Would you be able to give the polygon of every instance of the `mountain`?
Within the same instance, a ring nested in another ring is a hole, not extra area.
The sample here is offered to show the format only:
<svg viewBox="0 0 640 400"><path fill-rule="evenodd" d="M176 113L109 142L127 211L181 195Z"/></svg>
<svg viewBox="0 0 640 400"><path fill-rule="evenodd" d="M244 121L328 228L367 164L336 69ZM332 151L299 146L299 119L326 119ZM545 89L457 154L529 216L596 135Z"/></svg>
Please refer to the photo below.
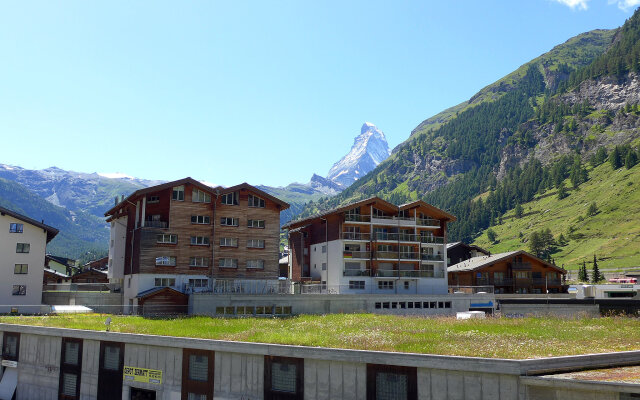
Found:
<svg viewBox="0 0 640 400"><path fill-rule="evenodd" d="M459 220L450 226L449 240L472 241L490 227L499 225L504 214L546 193L558 191L563 195L580 189L589 176L584 163L602 151L633 158L640 139L640 109L637 104L640 84L640 15L638 11L622 27L614 30L596 30L579 35L556 47L480 91L469 100L426 120L413 130L409 138L395 149L390 157L335 197L311 204L301 213L302 217L376 194L396 204L421 198L456 215ZM577 246L587 235L581 234L579 224L568 240ZM602 225L595 234L602 244L609 233ZM637 223L639 218L623 203L620 207ZM561 234L559 222L551 233L555 238ZM603 186L597 188L584 184L585 190L609 190ZM608 249L596 247L590 249L599 253ZM572 188L564 187L569 178Z"/></svg>
<svg viewBox="0 0 640 400"><path fill-rule="evenodd" d="M370 122L365 122L361 128L360 134L354 139L354 143L349 153L332 166L327 175L327 179L337 183L346 188L354 182L372 170L390 155L389 147L383 132Z"/></svg>

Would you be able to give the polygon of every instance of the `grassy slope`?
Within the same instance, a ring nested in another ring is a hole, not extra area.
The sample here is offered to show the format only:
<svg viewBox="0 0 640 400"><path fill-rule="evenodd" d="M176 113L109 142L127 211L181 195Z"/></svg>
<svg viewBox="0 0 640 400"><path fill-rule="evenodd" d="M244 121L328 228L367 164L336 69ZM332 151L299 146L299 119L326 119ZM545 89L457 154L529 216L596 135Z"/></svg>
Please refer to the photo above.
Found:
<svg viewBox="0 0 640 400"><path fill-rule="evenodd" d="M498 238L498 243L490 245L485 231L474 243L495 253L520 249L528 249L527 243L523 243L519 238L519 232L523 232L525 239L531 232L549 227L556 238L562 233L569 241L568 245L561 247L554 255L557 264L569 269L576 269L583 260L592 262L593 254L597 255L600 268L614 269L640 266L640 164L629 170L622 168L614 172L608 162L589 171L589 181L581 185L579 190L570 190L567 198L558 201L555 189L548 191L531 202L524 204L524 216L519 219L514 218L514 210L509 211L504 215L502 224L492 227ZM595 202L599 210L598 214L592 217L586 217L586 210L591 202ZM571 238L570 229L575 229ZM570 187L568 180L565 184Z"/></svg>
<svg viewBox="0 0 640 400"><path fill-rule="evenodd" d="M449 317L429 318L373 315L369 314L335 314L323 316L301 316L285 319L271 318L221 319L205 317L191 317L171 320L161 319L155 320L138 317L112 316L111 331L121 332L255 342L401 352L519 359L640 349L640 320L631 318L619 318L611 317L591 319L524 318L520 319L492 318L484 320L459 320ZM104 330L104 315L71 315L51 317L0 317L0 322L96 330Z"/></svg>

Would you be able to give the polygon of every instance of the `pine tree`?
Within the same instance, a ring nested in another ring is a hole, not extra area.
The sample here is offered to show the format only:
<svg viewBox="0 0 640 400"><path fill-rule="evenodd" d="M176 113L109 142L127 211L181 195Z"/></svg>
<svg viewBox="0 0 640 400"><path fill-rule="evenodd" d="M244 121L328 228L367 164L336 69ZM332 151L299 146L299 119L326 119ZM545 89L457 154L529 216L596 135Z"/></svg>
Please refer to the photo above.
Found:
<svg viewBox="0 0 640 400"><path fill-rule="evenodd" d="M491 243L495 243L497 238L496 234L490 227L487 231L487 235L488 239Z"/></svg>
<svg viewBox="0 0 640 400"><path fill-rule="evenodd" d="M600 273L597 263L596 255L594 254L593 268L592 271L592 283L597 283L604 280L604 276Z"/></svg>
<svg viewBox="0 0 640 400"><path fill-rule="evenodd" d="M598 210L597 206L595 202L592 202L589 206L589 207L586 213L587 217L595 216L598 212Z"/></svg>
<svg viewBox="0 0 640 400"><path fill-rule="evenodd" d="M633 168L637 163L638 162L636 153L633 151L628 151L626 156L625 159L625 166L628 170L629 169Z"/></svg>
<svg viewBox="0 0 640 400"><path fill-rule="evenodd" d="M609 155L609 162L613 169L616 170L622 167L622 160L621 151L619 147L620 146L615 146L611 153Z"/></svg>
<svg viewBox="0 0 640 400"><path fill-rule="evenodd" d="M589 280L586 268L586 261L583 261L583 265L579 268L578 276L578 280L581 282L588 282Z"/></svg>
<svg viewBox="0 0 640 400"><path fill-rule="evenodd" d="M566 198L568 195L564 183L561 183L557 191L557 198L560 200Z"/></svg>
<svg viewBox="0 0 640 400"><path fill-rule="evenodd" d="M521 218L523 215L524 210L523 209L522 205L519 203L518 203L515 208L515 217L517 218Z"/></svg>

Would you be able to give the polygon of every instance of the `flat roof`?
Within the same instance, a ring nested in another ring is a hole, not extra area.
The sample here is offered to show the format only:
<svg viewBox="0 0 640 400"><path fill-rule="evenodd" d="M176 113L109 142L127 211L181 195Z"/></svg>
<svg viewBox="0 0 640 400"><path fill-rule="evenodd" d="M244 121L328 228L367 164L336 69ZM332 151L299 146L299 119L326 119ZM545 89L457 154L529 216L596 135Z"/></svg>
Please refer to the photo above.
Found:
<svg viewBox="0 0 640 400"><path fill-rule="evenodd" d="M595 382L625 383L640 384L640 366L629 366L625 367L616 367L612 368L588 370L556 374L542 375L541 378L547 378L557 380L588 381Z"/></svg>

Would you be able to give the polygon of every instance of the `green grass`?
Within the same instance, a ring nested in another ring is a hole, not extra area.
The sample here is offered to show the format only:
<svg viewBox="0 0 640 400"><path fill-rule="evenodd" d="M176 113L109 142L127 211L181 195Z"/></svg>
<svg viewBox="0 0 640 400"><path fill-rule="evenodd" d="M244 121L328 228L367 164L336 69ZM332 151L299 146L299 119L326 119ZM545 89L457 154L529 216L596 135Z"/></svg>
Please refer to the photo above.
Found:
<svg viewBox="0 0 640 400"><path fill-rule="evenodd" d="M629 170L623 168L613 171L609 163L604 163L589 172L589 181L581 185L578 190L570 189L568 197L561 200L557 198L555 189L548 191L531 202L523 204L524 216L519 219L515 218L513 209L503 216L503 223L492 228L497 235L498 243L490 244L485 231L474 243L495 253L523 249L528 250L527 236L534 231L549 228L556 238L562 233L569 241L568 245L559 248L558 252L553 255L558 265L563 265L567 269L577 269L583 260L589 262L593 260L593 255L597 254L599 267L607 269L626 269L640 266L640 164ZM585 216L587 209L592 202L596 203L599 211L597 215L590 217ZM523 233L525 241L519 239L519 232ZM567 188L571 186L570 182L566 181Z"/></svg>
<svg viewBox="0 0 640 400"><path fill-rule="evenodd" d="M324 316L300 316L283 319L276 318L264 319L249 318L243 319L222 319L206 317L189 317L174 319L148 319L130 316L112 316L111 331L118 332L281 344L321 347L420 353L431 354L519 359L582 354L640 349L640 320L633 318L609 317L594 319L524 318L520 319L490 318L483 320L457 320L451 317L426 318L420 317L387 316L367 314L333 314ZM94 330L104 330L105 315L94 314L88 315L53 316L0 316L0 322L7 323Z"/></svg>

